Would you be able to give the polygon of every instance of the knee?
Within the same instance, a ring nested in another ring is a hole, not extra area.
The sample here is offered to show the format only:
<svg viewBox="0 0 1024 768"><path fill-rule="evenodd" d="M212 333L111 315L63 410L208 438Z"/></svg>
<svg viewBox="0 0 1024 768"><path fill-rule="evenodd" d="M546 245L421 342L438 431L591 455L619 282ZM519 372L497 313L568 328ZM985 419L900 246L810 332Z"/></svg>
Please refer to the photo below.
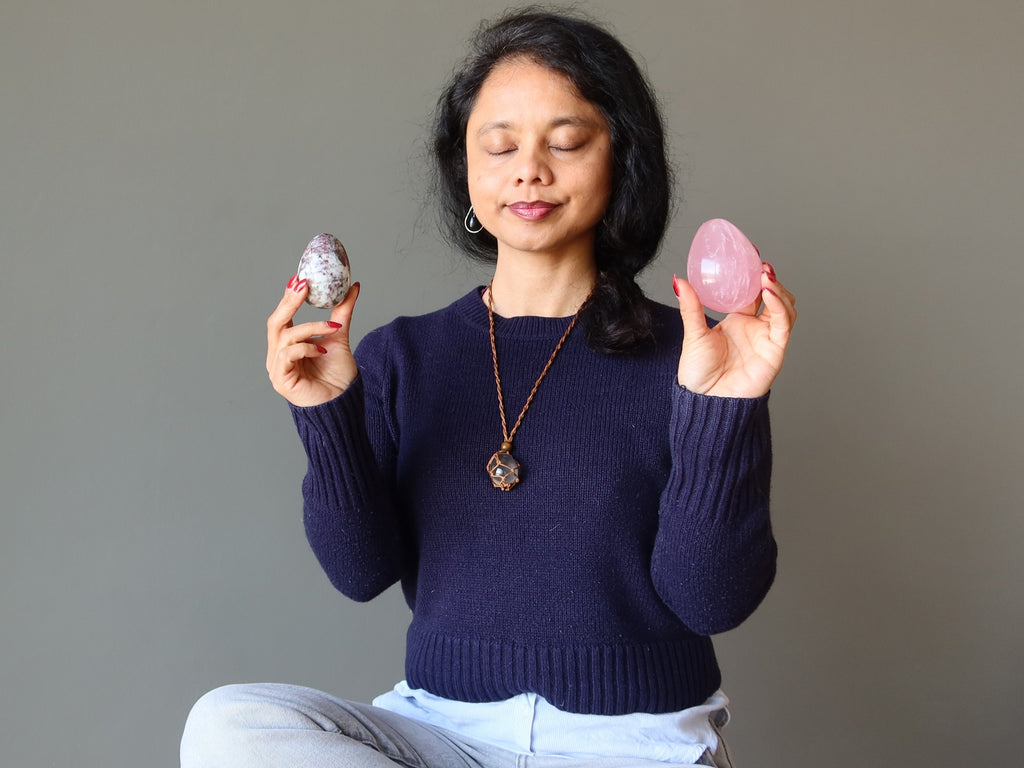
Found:
<svg viewBox="0 0 1024 768"><path fill-rule="evenodd" d="M255 697L252 685L229 685L212 690L201 697L193 706L186 720L180 747L181 768L204 768L208 766L231 765L245 739L245 734L251 727Z"/></svg>

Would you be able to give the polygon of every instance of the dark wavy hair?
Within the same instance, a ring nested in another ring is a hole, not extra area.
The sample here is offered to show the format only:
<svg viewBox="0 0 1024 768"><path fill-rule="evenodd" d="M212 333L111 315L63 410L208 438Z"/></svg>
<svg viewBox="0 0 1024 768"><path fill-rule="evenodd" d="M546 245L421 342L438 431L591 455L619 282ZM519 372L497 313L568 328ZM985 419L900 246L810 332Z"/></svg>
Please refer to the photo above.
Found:
<svg viewBox="0 0 1024 768"><path fill-rule="evenodd" d="M612 190L609 205L594 234L598 283L580 318L590 348L608 354L633 352L652 339L652 319L648 303L635 277L654 259L670 217L672 176L667 158L664 130L657 102L644 74L625 47L605 29L588 20L531 6L508 14L493 23L484 23L473 38L469 55L455 71L438 102L434 118L432 152L436 165L435 184L440 204L441 230L450 243L478 260L494 263L498 244L490 233L469 234L463 223L470 204L467 180L466 127L477 96L488 75L498 64L522 56L567 77L583 97L599 109L611 130L613 162Z"/></svg>

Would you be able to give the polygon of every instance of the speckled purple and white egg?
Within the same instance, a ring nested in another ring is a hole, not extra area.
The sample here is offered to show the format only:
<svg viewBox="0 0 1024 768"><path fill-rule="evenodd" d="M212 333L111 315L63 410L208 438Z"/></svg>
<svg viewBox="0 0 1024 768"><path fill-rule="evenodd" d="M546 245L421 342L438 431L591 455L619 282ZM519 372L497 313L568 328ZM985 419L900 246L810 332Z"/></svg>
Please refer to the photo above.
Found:
<svg viewBox="0 0 1024 768"><path fill-rule="evenodd" d="M344 247L336 237L328 233L323 233L314 238L309 244L300 258L297 273L299 278L308 280L308 293L306 302L317 308L329 309L341 303L347 294L351 284L351 275L348 257Z"/></svg>

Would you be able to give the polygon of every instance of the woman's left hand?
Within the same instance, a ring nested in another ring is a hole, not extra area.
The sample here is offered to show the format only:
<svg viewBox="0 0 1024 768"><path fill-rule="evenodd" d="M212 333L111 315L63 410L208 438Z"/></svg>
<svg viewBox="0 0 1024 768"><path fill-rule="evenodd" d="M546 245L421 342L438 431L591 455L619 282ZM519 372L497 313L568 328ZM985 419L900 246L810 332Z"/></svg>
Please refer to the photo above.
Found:
<svg viewBox="0 0 1024 768"><path fill-rule="evenodd" d="M751 305L728 315L713 328L709 328L700 300L692 286L677 276L674 281L684 328L684 336L678 371L678 383L692 392L714 396L748 398L760 397L768 392L781 369L791 331L796 319L795 298L777 279L770 264L763 262L761 295ZM763 300L763 310L758 313Z"/></svg>

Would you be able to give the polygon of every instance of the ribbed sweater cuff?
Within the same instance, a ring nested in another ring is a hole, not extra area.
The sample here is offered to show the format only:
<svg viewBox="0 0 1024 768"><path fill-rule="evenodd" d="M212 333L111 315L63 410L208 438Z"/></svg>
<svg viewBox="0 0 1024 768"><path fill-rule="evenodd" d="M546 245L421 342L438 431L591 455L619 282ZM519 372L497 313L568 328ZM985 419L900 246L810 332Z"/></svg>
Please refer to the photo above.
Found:
<svg viewBox="0 0 1024 768"><path fill-rule="evenodd" d="M291 413L308 458L308 470L304 487L306 495L332 508L342 505L365 492L365 478L375 477L377 472L374 455L366 433L363 380L359 376L341 395L323 404L307 407L290 405Z"/></svg>
<svg viewBox="0 0 1024 768"><path fill-rule="evenodd" d="M723 499L704 496L719 493L768 493L768 488L759 487L769 481L771 452L768 407L769 394L756 398L729 398L700 395L680 387L673 407L672 426L677 456L667 489L668 498L687 499L686 506L693 512L702 511L708 514L751 507L743 504L723 504ZM761 474L761 478L751 478L750 473Z"/></svg>

